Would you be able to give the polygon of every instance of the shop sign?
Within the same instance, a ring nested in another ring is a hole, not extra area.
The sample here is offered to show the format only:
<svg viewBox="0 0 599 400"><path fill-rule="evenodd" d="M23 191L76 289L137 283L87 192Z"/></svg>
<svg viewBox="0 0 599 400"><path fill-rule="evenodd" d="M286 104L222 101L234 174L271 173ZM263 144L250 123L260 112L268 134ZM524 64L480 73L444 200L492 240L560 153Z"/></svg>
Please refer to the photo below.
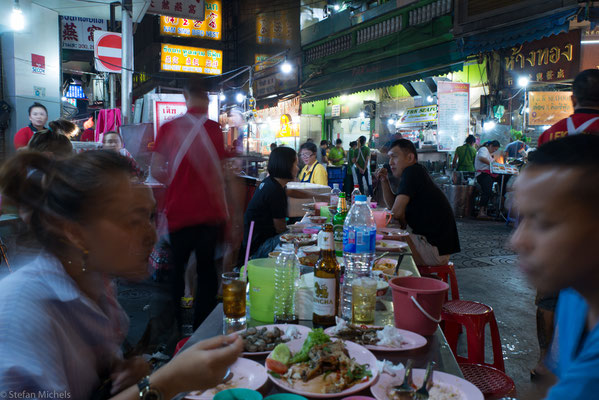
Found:
<svg viewBox="0 0 599 400"><path fill-rule="evenodd" d="M166 44L162 44L161 49L161 71L169 71L182 72L199 73L213 75L220 75L222 72L222 51L202 48Z"/></svg>
<svg viewBox="0 0 599 400"><path fill-rule="evenodd" d="M156 138L156 134L161 126L170 121L181 116L186 113L187 109L185 102L170 101L155 101L154 114L154 135Z"/></svg>
<svg viewBox="0 0 599 400"><path fill-rule="evenodd" d="M31 57L32 72L38 74L45 75L46 70L45 69L45 56L41 55L33 54L32 52Z"/></svg>
<svg viewBox="0 0 599 400"><path fill-rule="evenodd" d="M280 120L280 129L276 136L277 138L292 137L299 136L297 130L293 128L292 123L292 117L288 114L282 114Z"/></svg>
<svg viewBox="0 0 599 400"><path fill-rule="evenodd" d="M531 81L542 82L554 82L573 79L579 71L581 30L575 30L570 32L552 36L500 51L506 86L510 87L516 85L519 76L528 76Z"/></svg>
<svg viewBox="0 0 599 400"><path fill-rule="evenodd" d="M160 31L161 35L185 37L206 38L204 39L222 40L222 21L221 0L214 1L206 2L206 10L204 20L181 18L170 16L161 16L160 21Z"/></svg>
<svg viewBox="0 0 599 400"><path fill-rule="evenodd" d="M438 151L453 151L464 142L469 132L470 116L470 83L464 83L443 81L439 81L437 90L438 98L438 118L437 129Z"/></svg>
<svg viewBox="0 0 599 400"><path fill-rule="evenodd" d="M107 31L107 21L102 19L66 16L61 16L60 21L62 49L66 49L92 51L94 50L94 32L98 30L103 31Z"/></svg>
<svg viewBox="0 0 599 400"><path fill-rule="evenodd" d="M258 14L256 18L256 42L259 44L276 44L291 45L293 37L293 28L290 15L287 10Z"/></svg>
<svg viewBox="0 0 599 400"><path fill-rule="evenodd" d="M254 94L259 98L267 95L276 92L276 77L274 76L258 79L255 82L256 89Z"/></svg>
<svg viewBox="0 0 599 400"><path fill-rule="evenodd" d="M529 107L528 124L532 126L541 125L552 125L561 120L570 116L574 111L571 99L572 92L529 92Z"/></svg>
<svg viewBox="0 0 599 400"><path fill-rule="evenodd" d="M417 124L430 122L435 123L437 122L437 105L432 105L428 106L416 107L407 109L405 113L400 120L400 123L405 125L412 124Z"/></svg>
<svg viewBox="0 0 599 400"><path fill-rule="evenodd" d="M339 117L341 114L341 105L333 105L331 111L331 116L334 117Z"/></svg>
<svg viewBox="0 0 599 400"><path fill-rule="evenodd" d="M170 16L179 18L183 18L201 20L205 20L204 7L204 0L151 0L147 13L150 14L156 14Z"/></svg>
<svg viewBox="0 0 599 400"><path fill-rule="evenodd" d="M274 57L272 55L262 54L255 54L255 71L261 71L265 69L269 68L279 63L284 62L285 58L284 56L280 56Z"/></svg>

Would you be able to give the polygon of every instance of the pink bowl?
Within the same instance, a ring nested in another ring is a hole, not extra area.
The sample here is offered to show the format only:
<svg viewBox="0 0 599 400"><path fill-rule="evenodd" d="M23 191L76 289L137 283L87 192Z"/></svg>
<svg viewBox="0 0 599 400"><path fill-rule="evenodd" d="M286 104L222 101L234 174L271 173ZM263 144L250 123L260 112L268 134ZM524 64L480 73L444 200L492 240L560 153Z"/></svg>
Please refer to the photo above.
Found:
<svg viewBox="0 0 599 400"><path fill-rule="evenodd" d="M376 241L379 241L383 239L384 235L380 234L376 234Z"/></svg>
<svg viewBox="0 0 599 400"><path fill-rule="evenodd" d="M303 228L303 233L306 234L318 234L319 230L318 228L305 228L304 230Z"/></svg>
<svg viewBox="0 0 599 400"><path fill-rule="evenodd" d="M351 397L346 397L340 400L376 400L375 398L367 396L349 396Z"/></svg>

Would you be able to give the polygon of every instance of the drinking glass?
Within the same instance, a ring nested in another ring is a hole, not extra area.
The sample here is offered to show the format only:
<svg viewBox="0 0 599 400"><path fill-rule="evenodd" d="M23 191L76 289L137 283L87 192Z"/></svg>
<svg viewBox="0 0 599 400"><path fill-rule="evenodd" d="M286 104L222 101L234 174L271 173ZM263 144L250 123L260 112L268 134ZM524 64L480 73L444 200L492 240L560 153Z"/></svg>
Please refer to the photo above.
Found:
<svg viewBox="0 0 599 400"><path fill-rule="evenodd" d="M377 287L377 280L369 276L355 278L352 282L352 323L359 325L373 325L375 320L376 295Z"/></svg>
<svg viewBox="0 0 599 400"><path fill-rule="evenodd" d="M222 274L223 295L224 325L224 332L228 333L240 330L245 329L246 325L246 291L247 283L244 276L237 272L228 272Z"/></svg>

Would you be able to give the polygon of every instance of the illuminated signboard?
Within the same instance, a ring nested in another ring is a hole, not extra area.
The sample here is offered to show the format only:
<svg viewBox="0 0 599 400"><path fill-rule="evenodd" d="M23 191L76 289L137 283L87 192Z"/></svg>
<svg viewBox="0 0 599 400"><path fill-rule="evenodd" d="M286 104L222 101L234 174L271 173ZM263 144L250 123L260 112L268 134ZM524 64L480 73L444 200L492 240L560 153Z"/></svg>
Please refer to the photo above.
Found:
<svg viewBox="0 0 599 400"><path fill-rule="evenodd" d="M220 75L222 72L222 51L216 50L193 47L173 45L169 44L161 44L161 71L169 71L182 72L199 73L213 75Z"/></svg>
<svg viewBox="0 0 599 400"><path fill-rule="evenodd" d="M280 44L291 45L293 28L290 15L285 11L279 11L274 13L268 13L258 14L256 17L256 42L259 44Z"/></svg>
<svg viewBox="0 0 599 400"><path fill-rule="evenodd" d="M206 10L204 21L166 16L161 16L160 21L160 29L161 35L202 38L216 40L222 40L222 14L220 1L205 1Z"/></svg>
<svg viewBox="0 0 599 400"><path fill-rule="evenodd" d="M255 68L256 71L260 71L273 66L284 61L285 57L281 56L273 57L272 55L262 54L255 54L255 64L257 64Z"/></svg>
<svg viewBox="0 0 599 400"><path fill-rule="evenodd" d="M75 99L86 99L83 89L81 85L76 85L70 84L68 88L67 92L64 97Z"/></svg>

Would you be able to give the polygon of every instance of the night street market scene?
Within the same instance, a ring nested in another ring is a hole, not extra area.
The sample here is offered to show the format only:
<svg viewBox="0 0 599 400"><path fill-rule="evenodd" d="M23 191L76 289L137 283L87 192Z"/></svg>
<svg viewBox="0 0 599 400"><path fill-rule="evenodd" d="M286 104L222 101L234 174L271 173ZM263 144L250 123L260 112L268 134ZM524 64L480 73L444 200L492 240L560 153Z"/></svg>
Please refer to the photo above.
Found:
<svg viewBox="0 0 599 400"><path fill-rule="evenodd" d="M599 1L545 0L0 0L0 253L0 399L136 400L529 400L599 400Z"/></svg>

